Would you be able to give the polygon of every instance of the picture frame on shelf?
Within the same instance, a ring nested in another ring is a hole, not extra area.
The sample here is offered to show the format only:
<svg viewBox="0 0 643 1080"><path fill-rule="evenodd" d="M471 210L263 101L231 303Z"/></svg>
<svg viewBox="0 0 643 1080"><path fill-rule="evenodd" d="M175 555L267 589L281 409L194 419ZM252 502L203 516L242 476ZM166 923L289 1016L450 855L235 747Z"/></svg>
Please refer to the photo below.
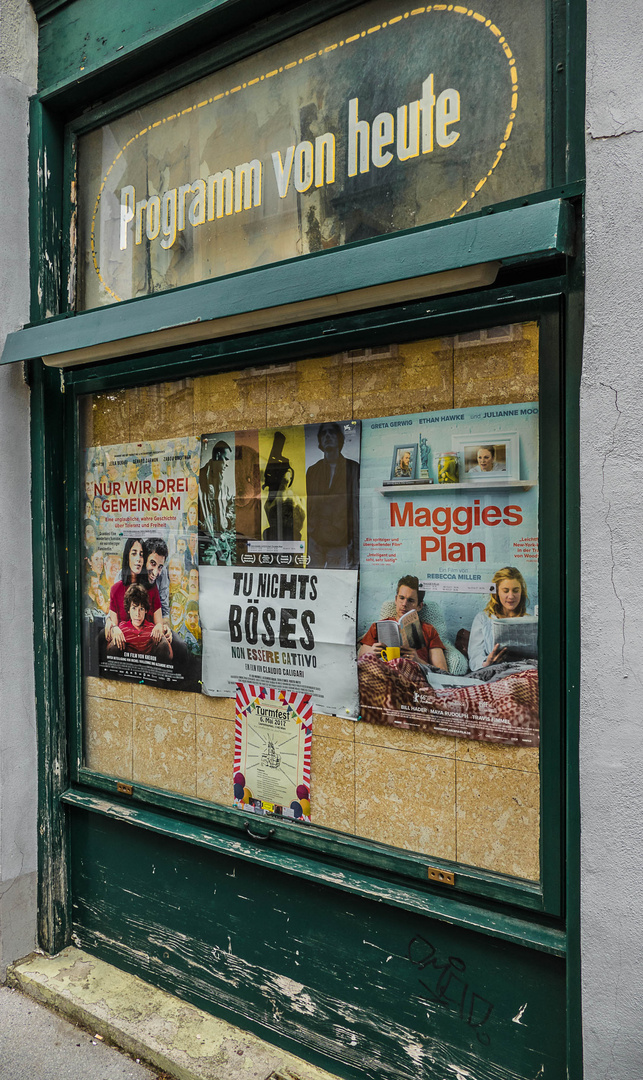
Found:
<svg viewBox="0 0 643 1080"><path fill-rule="evenodd" d="M390 479L399 481L416 479L417 471L418 443L404 443L395 446L392 461Z"/></svg>
<svg viewBox="0 0 643 1080"><path fill-rule="evenodd" d="M520 482L520 438L518 432L498 432L470 433L452 436L452 449L458 454L461 466L460 475L461 482L487 484L509 481Z"/></svg>

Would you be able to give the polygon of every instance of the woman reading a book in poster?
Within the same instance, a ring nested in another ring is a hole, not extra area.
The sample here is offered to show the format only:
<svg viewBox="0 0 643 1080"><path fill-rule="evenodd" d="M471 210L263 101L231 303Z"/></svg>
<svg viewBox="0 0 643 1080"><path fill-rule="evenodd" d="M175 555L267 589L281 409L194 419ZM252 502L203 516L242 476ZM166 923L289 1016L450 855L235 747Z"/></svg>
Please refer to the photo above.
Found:
<svg viewBox="0 0 643 1080"><path fill-rule="evenodd" d="M507 649L494 644L493 620L500 619L519 618L527 615L528 594L524 577L516 567L504 567L497 571L491 580L497 590L490 597L485 609L475 616L472 624L468 647L469 667L473 671L502 662L506 659Z"/></svg>
<svg viewBox="0 0 643 1080"><path fill-rule="evenodd" d="M443 644L436 630L431 624L420 622L420 626L425 643L417 648L401 647L400 656L425 663L446 671L447 667ZM407 575L398 581L395 598L396 619L391 618L383 621L398 621L410 611L419 611L424 601L424 593L420 591L418 577ZM372 654L380 658L385 645L378 641L378 624L374 622L361 639L357 658Z"/></svg>

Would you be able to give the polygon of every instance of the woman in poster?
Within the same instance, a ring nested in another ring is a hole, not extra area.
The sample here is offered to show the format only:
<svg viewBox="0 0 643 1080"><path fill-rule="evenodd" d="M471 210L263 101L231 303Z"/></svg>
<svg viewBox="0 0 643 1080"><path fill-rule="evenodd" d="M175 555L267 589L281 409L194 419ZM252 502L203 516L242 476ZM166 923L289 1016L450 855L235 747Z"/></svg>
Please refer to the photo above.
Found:
<svg viewBox="0 0 643 1080"><path fill-rule="evenodd" d="M144 542L139 538L129 538L126 542L123 553L121 577L111 588L108 618L105 629L105 635L108 645L121 649L125 647L125 638L119 624L128 620L124 602L126 591L130 585L139 583L139 576L143 574L145 565ZM152 640L157 644L163 636L163 629L161 605L157 587L155 584L149 591L149 596L153 627Z"/></svg>
<svg viewBox="0 0 643 1080"><path fill-rule="evenodd" d="M192 529L196 529L198 524L198 516L197 503L195 502L191 502L188 507L184 519L185 530L186 532Z"/></svg>
<svg viewBox="0 0 643 1080"><path fill-rule="evenodd" d="M505 472L505 467L496 460L496 449L494 445L488 445L484 446L478 446L476 452L476 464L470 467L467 471L467 476L476 475L474 476L484 475L493 472Z"/></svg>
<svg viewBox="0 0 643 1080"><path fill-rule="evenodd" d="M108 614L109 608L109 602L101 587L99 575L91 570L88 575L87 591L85 598L85 611L90 613L93 618L103 618Z"/></svg>
<svg viewBox="0 0 643 1080"><path fill-rule="evenodd" d="M84 523L84 529L85 545L87 548L96 547L98 542L97 537L96 526L93 519L86 519Z"/></svg>
<svg viewBox="0 0 643 1080"><path fill-rule="evenodd" d="M520 571L514 567L504 567L497 571L491 580L497 590L491 595L485 608L475 616L472 624L468 647L469 666L472 671L502 662L507 650L493 643L493 629L492 620L524 617L527 613L528 597L526 583Z"/></svg>
<svg viewBox="0 0 643 1080"><path fill-rule="evenodd" d="M435 685L422 665L405 655L389 661L364 649L359 652L358 669L362 721L514 745L537 746L539 741L538 670L534 661L504 663L504 655L493 649L493 620L525 617L528 599L525 580L515 567L504 567L495 574L493 580L497 590L486 609L475 617L469 641L469 661L472 672L471 677L452 676L447 683Z"/></svg>

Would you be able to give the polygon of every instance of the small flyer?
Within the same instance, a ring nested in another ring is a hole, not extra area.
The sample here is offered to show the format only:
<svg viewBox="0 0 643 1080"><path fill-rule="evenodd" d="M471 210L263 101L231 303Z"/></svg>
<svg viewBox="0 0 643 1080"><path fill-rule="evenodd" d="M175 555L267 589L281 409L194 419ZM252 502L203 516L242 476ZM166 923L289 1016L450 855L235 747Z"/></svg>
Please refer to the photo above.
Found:
<svg viewBox="0 0 643 1080"><path fill-rule="evenodd" d="M234 769L234 807L260 815L274 815L306 822L311 821L310 778L313 708L310 695L238 682L236 689L236 713Z"/></svg>

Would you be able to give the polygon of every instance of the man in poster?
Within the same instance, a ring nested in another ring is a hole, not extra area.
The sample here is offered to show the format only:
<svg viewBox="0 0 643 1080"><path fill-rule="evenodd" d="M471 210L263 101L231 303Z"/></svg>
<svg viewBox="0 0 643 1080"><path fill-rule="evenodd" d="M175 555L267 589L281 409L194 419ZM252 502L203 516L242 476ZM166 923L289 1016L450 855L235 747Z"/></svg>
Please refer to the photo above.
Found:
<svg viewBox="0 0 643 1080"><path fill-rule="evenodd" d="M228 464L232 456L232 447L224 440L218 440L213 447L211 459L201 468L199 476L199 502L201 527L215 542L235 526L234 494L225 476ZM217 562L227 562L221 551L217 550Z"/></svg>
<svg viewBox="0 0 643 1080"><path fill-rule="evenodd" d="M308 553L311 567L342 569L353 569L358 567L358 518L359 462L345 457L342 452L345 440L340 423L321 423L317 433L318 446L324 457L309 467L306 473L306 486L308 517Z"/></svg>
<svg viewBox="0 0 643 1080"><path fill-rule="evenodd" d="M417 649L402 647L401 656L429 664L444 671L447 670L443 644L435 628L430 623L420 620L420 625L425 644ZM424 602L424 592L420 590L418 578L408 574L399 580L395 596L395 616L388 616L386 621L395 621L401 619L407 612L414 611L420 612ZM358 654L358 658L371 654L381 658L384 645L377 640L378 625L376 621L361 638Z"/></svg>

